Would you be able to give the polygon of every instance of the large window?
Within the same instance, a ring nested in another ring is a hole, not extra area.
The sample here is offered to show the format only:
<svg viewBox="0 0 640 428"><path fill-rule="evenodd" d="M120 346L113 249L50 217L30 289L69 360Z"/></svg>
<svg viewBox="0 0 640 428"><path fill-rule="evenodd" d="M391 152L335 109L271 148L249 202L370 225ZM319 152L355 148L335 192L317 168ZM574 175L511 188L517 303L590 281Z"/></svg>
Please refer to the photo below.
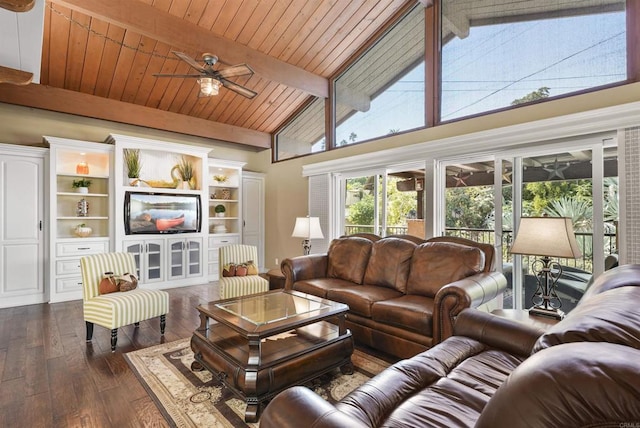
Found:
<svg viewBox="0 0 640 428"><path fill-rule="evenodd" d="M416 128L425 127L425 84L424 55L425 37L424 8L415 7L337 79L335 86L335 105L336 125L335 146L342 146Z"/></svg>
<svg viewBox="0 0 640 428"><path fill-rule="evenodd" d="M396 171L390 170L385 173L347 177L342 180L344 198L343 202L344 214L342 234L349 235L357 233L371 233L383 236L402 234L408 234L424 238L424 180L425 172L423 168L405 169Z"/></svg>
<svg viewBox="0 0 640 428"><path fill-rule="evenodd" d="M441 95L441 120L445 121L549 97L587 89L626 79L626 25L624 0L524 1L489 0L478 6L477 2L462 2L455 0L443 0L442 14Z"/></svg>
<svg viewBox="0 0 640 428"><path fill-rule="evenodd" d="M381 32L378 39L360 48L363 52L331 79L334 84L327 103L334 117L325 121L324 99L316 99L301 113L292 117L283 130L276 134L275 159L280 160L349 145L441 123L574 93L581 92L636 79L639 53L633 47L639 38L635 19L627 20L627 15L637 10L634 0L489 0L481 1L439 0L440 7L423 7L421 2Z"/></svg>
<svg viewBox="0 0 640 428"><path fill-rule="evenodd" d="M287 123L277 135L276 146L276 160L282 160L304 155L325 150L325 124L324 101L322 98L315 97L294 119Z"/></svg>
<svg viewBox="0 0 640 428"><path fill-rule="evenodd" d="M498 164L495 160L475 159L443 162L444 180L442 221L444 225L442 233L492 244L501 252L501 268L507 279L508 285L503 304L505 308L530 308L538 283L531 267L538 256L514 256L509 252L514 239L514 226L518 224L520 217L571 217L576 240L582 255L575 259L553 259L564 269L556 285L563 312L571 311L585 291L591 277L615 265L617 260L618 190L617 165L617 152L612 138L608 136L572 141L570 150L553 149L531 154L505 156ZM501 185L493 185L499 177ZM496 164L501 172L495 175Z"/></svg>

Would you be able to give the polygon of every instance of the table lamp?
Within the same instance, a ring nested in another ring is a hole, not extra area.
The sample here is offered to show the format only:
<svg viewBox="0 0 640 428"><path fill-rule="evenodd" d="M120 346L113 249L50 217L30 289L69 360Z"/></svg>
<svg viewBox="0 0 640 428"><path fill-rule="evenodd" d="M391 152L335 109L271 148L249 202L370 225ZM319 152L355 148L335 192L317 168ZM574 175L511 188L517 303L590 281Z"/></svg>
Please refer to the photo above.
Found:
<svg viewBox="0 0 640 428"><path fill-rule="evenodd" d="M310 217L297 217L292 236L293 237L303 238L303 243L302 241L304 255L309 255L311 247L310 243L310 239L324 239L324 237L320 225L318 217Z"/></svg>
<svg viewBox="0 0 640 428"><path fill-rule="evenodd" d="M556 292L556 282L562 274L562 267L559 263L551 261L551 257L568 258L577 258L582 256L574 235L571 219L566 217L522 217L520 223L515 240L511 249L512 254L541 256L531 263L531 271L536 275L537 287L532 299L533 307L528 311L532 314L547 316L559 319L564 318L564 313L560 310L562 303Z"/></svg>

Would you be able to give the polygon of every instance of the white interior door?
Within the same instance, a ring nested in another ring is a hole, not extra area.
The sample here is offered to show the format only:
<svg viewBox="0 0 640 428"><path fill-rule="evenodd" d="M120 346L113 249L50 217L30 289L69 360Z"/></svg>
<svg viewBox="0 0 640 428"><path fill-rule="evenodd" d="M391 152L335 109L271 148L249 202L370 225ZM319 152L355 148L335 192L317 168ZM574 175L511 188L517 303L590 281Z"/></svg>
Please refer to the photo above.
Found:
<svg viewBox="0 0 640 428"><path fill-rule="evenodd" d="M43 190L43 159L0 154L0 307L7 307L46 302L44 282L44 249L42 223L44 217Z"/></svg>

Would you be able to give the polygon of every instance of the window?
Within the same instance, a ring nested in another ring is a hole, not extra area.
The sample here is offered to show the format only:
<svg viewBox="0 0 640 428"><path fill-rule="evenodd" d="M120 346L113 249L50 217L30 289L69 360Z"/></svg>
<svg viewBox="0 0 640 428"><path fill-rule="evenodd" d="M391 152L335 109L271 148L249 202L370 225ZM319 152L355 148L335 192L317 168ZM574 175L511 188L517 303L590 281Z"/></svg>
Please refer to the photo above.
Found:
<svg viewBox="0 0 640 428"><path fill-rule="evenodd" d="M276 141L275 160L282 160L317 152L325 151L325 120L324 99L315 97L295 118L287 123L276 135Z"/></svg>
<svg viewBox="0 0 640 428"><path fill-rule="evenodd" d="M342 146L424 126L425 122L425 85L424 54L425 38L424 7L415 7L338 78L335 84L336 146Z"/></svg>
<svg viewBox="0 0 640 428"><path fill-rule="evenodd" d="M442 161L443 180L441 221L442 233L491 244L501 249L501 268L507 280L507 291L504 296L503 307L530 308L538 285L532 266L539 257L526 255L515 257L509 252L514 239L513 227L521 217L571 217L576 240L582 255L576 259L552 259L563 268L557 283L557 292L562 312L570 312L582 296L591 277L613 266L617 261L618 191L617 152L613 138L607 135L581 138L545 149L509 155L505 153L498 161L469 157L458 160ZM501 170L495 175L496 164ZM497 177L502 182L495 186Z"/></svg>
<svg viewBox="0 0 640 428"><path fill-rule="evenodd" d="M441 122L449 120L621 81L627 79L625 1L596 0L556 1L547 2L490 0L483 3L442 0L441 67Z"/></svg>

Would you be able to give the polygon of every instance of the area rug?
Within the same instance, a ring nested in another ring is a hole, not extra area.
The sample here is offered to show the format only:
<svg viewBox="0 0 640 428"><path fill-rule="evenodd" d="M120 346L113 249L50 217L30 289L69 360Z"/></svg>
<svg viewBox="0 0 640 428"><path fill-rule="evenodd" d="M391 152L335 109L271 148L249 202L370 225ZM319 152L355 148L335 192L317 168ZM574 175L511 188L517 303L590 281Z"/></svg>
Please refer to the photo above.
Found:
<svg viewBox="0 0 640 428"><path fill-rule="evenodd" d="M208 371L194 372L189 368L194 360L190 345L190 338L151 347L125 354L125 358L134 372L156 403L171 426L178 427L258 427L258 424L248 424L244 422L245 404ZM344 375L337 369L320 377L306 385L328 401L335 402L388 366L387 362L356 350L352 356L355 372L351 375Z"/></svg>

